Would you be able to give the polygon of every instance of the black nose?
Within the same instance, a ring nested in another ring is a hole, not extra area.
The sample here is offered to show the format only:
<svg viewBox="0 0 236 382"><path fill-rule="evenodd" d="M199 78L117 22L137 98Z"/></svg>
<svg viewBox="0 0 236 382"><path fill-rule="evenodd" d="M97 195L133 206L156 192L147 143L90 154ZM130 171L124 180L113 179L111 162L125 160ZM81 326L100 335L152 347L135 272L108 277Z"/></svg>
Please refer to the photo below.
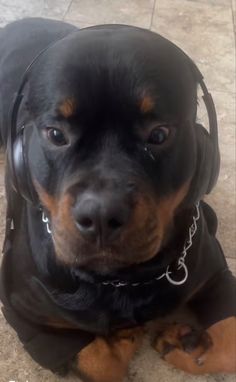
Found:
<svg viewBox="0 0 236 382"><path fill-rule="evenodd" d="M98 242L103 245L117 237L117 236L128 222L131 211L129 204L124 198L115 196L108 193L102 195L90 194L86 194L79 198L79 200L74 207L73 213L78 228L83 237L89 240Z"/></svg>

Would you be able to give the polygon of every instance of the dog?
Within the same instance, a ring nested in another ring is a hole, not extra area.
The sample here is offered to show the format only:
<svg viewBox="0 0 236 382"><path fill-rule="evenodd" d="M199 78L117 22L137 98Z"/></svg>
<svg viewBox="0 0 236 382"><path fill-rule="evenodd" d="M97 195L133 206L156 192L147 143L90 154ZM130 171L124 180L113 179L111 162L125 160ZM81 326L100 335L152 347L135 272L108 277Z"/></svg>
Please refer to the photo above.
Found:
<svg viewBox="0 0 236 382"><path fill-rule="evenodd" d="M220 162L214 104L198 69L188 56L171 42L151 31L124 25L105 25L79 29L64 22L32 18L11 23L0 31L0 113L1 141L6 152L6 232L1 270L1 296L4 316L17 333L26 350L42 366L56 372L64 372L72 368L84 381L101 382L122 382L126 374L130 361L141 345L147 322L163 319L181 306L188 306L201 324L201 331L182 324L157 324L153 345L169 363L189 373L198 374L236 371L235 331L236 327L235 280L228 268L221 248L216 238L217 218L211 207L203 201L204 196L211 191L217 180ZM197 89L200 84L209 116L210 132L197 122Z"/></svg>

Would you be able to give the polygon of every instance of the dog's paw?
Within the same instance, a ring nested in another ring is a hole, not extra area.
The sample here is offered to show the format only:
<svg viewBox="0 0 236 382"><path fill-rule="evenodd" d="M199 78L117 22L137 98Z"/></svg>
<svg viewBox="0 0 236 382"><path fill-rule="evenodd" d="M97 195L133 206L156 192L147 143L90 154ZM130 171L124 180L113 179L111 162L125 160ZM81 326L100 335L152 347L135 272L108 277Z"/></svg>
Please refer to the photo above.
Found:
<svg viewBox="0 0 236 382"><path fill-rule="evenodd" d="M180 369L192 374L227 373L236 373L236 317L231 317L217 322L207 329L207 332L193 330L190 326L185 326L177 324L169 325L165 324L158 327L158 334L153 346L162 356L167 362Z"/></svg>
<svg viewBox="0 0 236 382"><path fill-rule="evenodd" d="M158 328L158 332L155 340L153 346L160 354L162 358L170 360L170 353L174 353L178 355L181 359L187 359L187 360L191 357L194 362L200 367L203 359L202 355L212 346L212 341L210 336L206 332L201 330L197 330L187 325L177 324L163 324ZM178 366L178 356L173 363ZM183 357L184 353L186 355Z"/></svg>
<svg viewBox="0 0 236 382"><path fill-rule="evenodd" d="M81 378L81 375L85 381L94 382L123 382L128 370L129 363L141 344L144 332L143 328L132 328L134 329L129 329L117 331L109 337L98 337L81 351L77 356L76 363L76 369Z"/></svg>

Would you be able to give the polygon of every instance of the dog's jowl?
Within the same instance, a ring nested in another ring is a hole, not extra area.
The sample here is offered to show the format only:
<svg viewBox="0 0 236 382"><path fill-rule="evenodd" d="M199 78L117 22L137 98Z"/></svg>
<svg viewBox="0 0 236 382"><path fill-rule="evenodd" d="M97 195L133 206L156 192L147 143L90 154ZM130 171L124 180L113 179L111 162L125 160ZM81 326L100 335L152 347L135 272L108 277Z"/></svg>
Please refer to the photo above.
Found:
<svg viewBox="0 0 236 382"><path fill-rule="evenodd" d="M140 28L119 25L97 26L80 30L66 23L40 19L27 19L10 24L0 31L0 117L1 141L6 153L6 196L7 200L6 231L1 276L1 296L4 317L16 331L26 350L41 365L58 373L72 369L87 382L122 382L127 372L130 361L140 347L148 322L158 320L154 346L169 363L190 373L236 372L236 332L235 280L228 268L221 248L216 238L217 220L214 210L201 199L214 188L219 172L219 156L216 113L213 101L197 67L179 48L159 35ZM159 323L183 304L192 310L199 324L198 330L188 325ZM196 120L198 87L202 91L209 119L209 132Z"/></svg>

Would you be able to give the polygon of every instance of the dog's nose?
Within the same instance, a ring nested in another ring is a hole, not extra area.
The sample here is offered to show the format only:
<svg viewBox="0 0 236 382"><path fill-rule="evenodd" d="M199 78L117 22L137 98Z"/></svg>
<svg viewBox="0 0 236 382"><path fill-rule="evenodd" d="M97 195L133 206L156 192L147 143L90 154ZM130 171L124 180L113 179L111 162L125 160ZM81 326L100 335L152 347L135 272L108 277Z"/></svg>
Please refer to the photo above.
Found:
<svg viewBox="0 0 236 382"><path fill-rule="evenodd" d="M88 240L98 242L103 245L117 237L117 236L128 222L131 210L131 208L125 200L111 194L98 195L92 194L86 195L81 197L74 207L73 212L77 227L84 238Z"/></svg>

